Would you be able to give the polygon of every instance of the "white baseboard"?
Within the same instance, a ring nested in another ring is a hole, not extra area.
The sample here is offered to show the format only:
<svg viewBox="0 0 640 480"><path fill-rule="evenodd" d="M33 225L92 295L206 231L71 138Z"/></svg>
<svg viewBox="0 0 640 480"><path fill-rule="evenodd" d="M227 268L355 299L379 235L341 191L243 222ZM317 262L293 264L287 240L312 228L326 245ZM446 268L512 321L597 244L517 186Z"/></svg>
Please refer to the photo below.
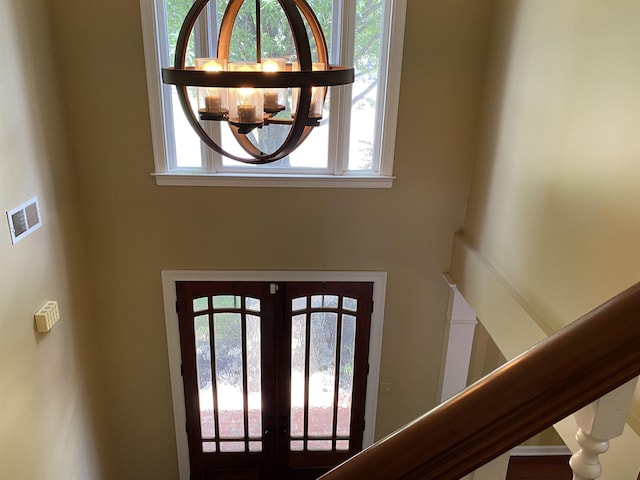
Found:
<svg viewBox="0 0 640 480"><path fill-rule="evenodd" d="M510 453L511 456L554 456L571 455L572 453L568 447L564 446L518 446L511 450Z"/></svg>

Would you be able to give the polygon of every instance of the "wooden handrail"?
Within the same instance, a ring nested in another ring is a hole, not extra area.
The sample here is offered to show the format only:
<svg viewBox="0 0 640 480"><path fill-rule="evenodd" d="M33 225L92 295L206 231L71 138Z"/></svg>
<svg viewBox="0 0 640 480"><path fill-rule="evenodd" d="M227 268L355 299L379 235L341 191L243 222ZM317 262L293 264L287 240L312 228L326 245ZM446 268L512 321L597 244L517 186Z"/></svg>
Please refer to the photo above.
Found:
<svg viewBox="0 0 640 480"><path fill-rule="evenodd" d="M443 404L366 449L323 476L320 480L361 480L422 479L457 480L640 374L640 282L543 341Z"/></svg>

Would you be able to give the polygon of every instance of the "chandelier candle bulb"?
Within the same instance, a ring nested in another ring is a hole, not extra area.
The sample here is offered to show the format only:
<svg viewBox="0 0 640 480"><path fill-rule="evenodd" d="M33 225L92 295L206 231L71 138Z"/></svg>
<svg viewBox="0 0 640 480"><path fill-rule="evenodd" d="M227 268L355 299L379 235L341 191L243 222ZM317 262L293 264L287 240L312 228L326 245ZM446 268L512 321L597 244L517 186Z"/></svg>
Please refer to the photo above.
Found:
<svg viewBox="0 0 640 480"><path fill-rule="evenodd" d="M268 89L264 94L264 102L265 108L273 108L278 106L278 96L277 92L273 89Z"/></svg>
<svg viewBox="0 0 640 480"><path fill-rule="evenodd" d="M205 96L205 108L207 112L216 113L220 112L222 109L222 102L220 96L215 94ZM214 90L213 88L209 90Z"/></svg>
<svg viewBox="0 0 640 480"><path fill-rule="evenodd" d="M310 109L309 116L313 118L322 118L323 114L323 109L325 97L326 89L325 87L315 86L312 89L312 96ZM313 62L312 67L313 71L322 71L326 69L326 64L319 62Z"/></svg>
<svg viewBox="0 0 640 480"><path fill-rule="evenodd" d="M284 110L283 99L286 93L286 89L266 88L268 89L264 89L264 108L267 113L275 113L279 111ZM286 60L283 58L271 58L264 60L262 66L262 71L267 72L278 72L286 70Z"/></svg>
<svg viewBox="0 0 640 480"><path fill-rule="evenodd" d="M261 97L255 89L251 88L241 88L237 90L238 94L237 119L238 123L245 124L250 124L259 123L260 121L257 117L257 108L256 104L260 97Z"/></svg>
<svg viewBox="0 0 640 480"><path fill-rule="evenodd" d="M251 124L256 123L255 115L256 109L254 105L247 104L245 105L238 105L238 119L239 123L247 124Z"/></svg>
<svg viewBox="0 0 640 480"><path fill-rule="evenodd" d="M198 102L200 111L223 117L228 111L228 96L226 88L210 87L198 87ZM223 72L227 70L227 62L225 59L211 58L195 58L195 69L214 73Z"/></svg>
<svg viewBox="0 0 640 480"><path fill-rule="evenodd" d="M229 121L233 123L244 125L257 125L262 124L264 112L263 103L264 105L263 89L259 88L253 88L249 86L242 86L244 87L230 89L230 108ZM262 71L262 65L259 63L230 63L230 70L240 72L258 72Z"/></svg>
<svg viewBox="0 0 640 480"><path fill-rule="evenodd" d="M321 87L312 87L312 96L310 110L310 116L316 118L322 118L322 112L324 101L324 89Z"/></svg>

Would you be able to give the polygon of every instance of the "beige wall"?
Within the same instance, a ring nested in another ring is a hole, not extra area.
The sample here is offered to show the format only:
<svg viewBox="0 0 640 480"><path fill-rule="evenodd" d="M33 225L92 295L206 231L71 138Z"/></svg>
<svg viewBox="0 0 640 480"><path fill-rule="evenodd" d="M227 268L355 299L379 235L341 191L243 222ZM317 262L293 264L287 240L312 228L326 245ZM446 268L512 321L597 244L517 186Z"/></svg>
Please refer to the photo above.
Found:
<svg viewBox="0 0 640 480"><path fill-rule="evenodd" d="M93 340L88 330L96 319L87 300L90 290L87 286L87 277L71 173L60 126L55 77L52 67L49 30L44 2L38 0L0 1L0 92L0 233L0 478L11 480L90 480L103 478L109 460L101 422L104 407L97 405L97 377L89 347ZM13 246L4 212L21 204L35 195L39 197L43 227ZM58 300L61 319L48 334L36 333L33 315L47 300Z"/></svg>
<svg viewBox="0 0 640 480"><path fill-rule="evenodd" d="M474 174L464 232L466 237L555 330L640 279L640 187L640 63L638 59L640 2L623 0L540 0L518 1L501 1L501 19L496 30L485 110L483 143Z"/></svg>
<svg viewBox="0 0 640 480"><path fill-rule="evenodd" d="M466 219L453 251L452 272L458 286L509 359L552 331L557 330L640 279L640 87L640 2L624 0L499 0L488 68L480 147L471 186ZM620 456L606 455L605 478L635 478L637 471L628 452L638 448L638 437L627 431L630 447L626 451L619 441L614 448ZM575 434L575 424L563 433L566 442ZM615 472L616 468L630 467L632 473Z"/></svg>
<svg viewBox="0 0 640 480"><path fill-rule="evenodd" d="M381 381L393 384L393 393L379 398L377 435L382 436L435 405L448 292L441 275L448 268L453 233L461 227L470 173L485 49L493 1L459 0L409 1L395 172L398 178L390 190L283 189L157 187L151 175L153 164L138 2L130 0L51 0L64 89L70 141L78 176L92 269L96 283L96 330L99 334L117 445L118 479L175 479L177 470L160 280L162 269L382 270L389 272L386 304Z"/></svg>

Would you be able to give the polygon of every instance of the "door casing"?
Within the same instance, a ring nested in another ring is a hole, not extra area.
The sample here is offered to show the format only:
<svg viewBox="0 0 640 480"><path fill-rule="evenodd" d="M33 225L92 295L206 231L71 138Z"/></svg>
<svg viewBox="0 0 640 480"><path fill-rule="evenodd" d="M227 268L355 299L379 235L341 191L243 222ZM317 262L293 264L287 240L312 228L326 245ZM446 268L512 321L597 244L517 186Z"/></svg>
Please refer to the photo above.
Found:
<svg viewBox="0 0 640 480"><path fill-rule="evenodd" d="M363 449L372 444L374 440L375 420L377 403L383 323L384 304L387 272L335 272L313 271L237 271L167 270L162 272L162 279L169 366L175 427L179 475L180 480L189 480L190 470L188 444L185 426L186 420L184 391L180 369L182 361L181 357L178 316L176 309L176 281L252 281L275 282L373 282L373 295L374 305L371 321L369 352L369 363L370 367L367 385L365 412L365 429L363 439Z"/></svg>

